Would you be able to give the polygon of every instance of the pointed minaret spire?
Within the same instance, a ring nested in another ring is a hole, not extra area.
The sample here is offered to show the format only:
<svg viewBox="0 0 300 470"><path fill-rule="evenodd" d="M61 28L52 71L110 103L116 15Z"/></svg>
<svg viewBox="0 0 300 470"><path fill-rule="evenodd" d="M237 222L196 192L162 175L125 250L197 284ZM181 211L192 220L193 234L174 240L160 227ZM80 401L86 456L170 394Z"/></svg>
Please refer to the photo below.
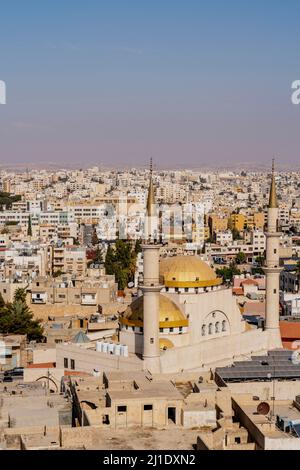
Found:
<svg viewBox="0 0 300 470"><path fill-rule="evenodd" d="M152 175L153 177L153 161L151 156L150 161L150 176L148 192L147 203L147 216L154 216L155 208L155 202L154 193L153 180Z"/></svg>
<svg viewBox="0 0 300 470"><path fill-rule="evenodd" d="M276 191L275 172L275 160L273 157L272 162L272 172L271 183L269 201L269 208L278 208L277 196Z"/></svg>

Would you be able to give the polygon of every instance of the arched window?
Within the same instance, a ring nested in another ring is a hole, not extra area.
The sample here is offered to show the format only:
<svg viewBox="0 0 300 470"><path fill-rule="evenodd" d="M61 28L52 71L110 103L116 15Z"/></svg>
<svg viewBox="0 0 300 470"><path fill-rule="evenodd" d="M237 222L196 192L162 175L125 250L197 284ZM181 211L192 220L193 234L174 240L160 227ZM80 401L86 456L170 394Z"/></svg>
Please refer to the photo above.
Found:
<svg viewBox="0 0 300 470"><path fill-rule="evenodd" d="M208 333L210 336L213 332L213 325L211 322L209 325Z"/></svg>
<svg viewBox="0 0 300 470"><path fill-rule="evenodd" d="M202 327L202 336L205 336L206 334L206 325L203 324Z"/></svg>
<svg viewBox="0 0 300 470"><path fill-rule="evenodd" d="M216 322L215 327L215 333L219 333L220 331L220 322Z"/></svg>
<svg viewBox="0 0 300 470"><path fill-rule="evenodd" d="M225 332L227 328L226 327L226 322L224 319L222 322L222 332Z"/></svg>

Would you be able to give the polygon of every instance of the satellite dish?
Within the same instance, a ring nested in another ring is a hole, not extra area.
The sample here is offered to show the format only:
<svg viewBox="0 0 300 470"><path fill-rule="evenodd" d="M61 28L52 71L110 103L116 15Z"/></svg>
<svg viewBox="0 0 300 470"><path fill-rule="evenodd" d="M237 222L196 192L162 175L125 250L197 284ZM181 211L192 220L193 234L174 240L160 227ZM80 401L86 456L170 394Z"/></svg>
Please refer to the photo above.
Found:
<svg viewBox="0 0 300 470"><path fill-rule="evenodd" d="M300 364L300 350L298 349L294 351L291 357L291 360L294 365L296 365Z"/></svg>
<svg viewBox="0 0 300 470"><path fill-rule="evenodd" d="M128 288L130 288L134 287L134 283L133 282L129 282L128 284Z"/></svg>
<svg viewBox="0 0 300 470"><path fill-rule="evenodd" d="M269 413L270 409L270 407L268 403L266 402L261 402L257 407L257 413L261 415L267 415Z"/></svg>

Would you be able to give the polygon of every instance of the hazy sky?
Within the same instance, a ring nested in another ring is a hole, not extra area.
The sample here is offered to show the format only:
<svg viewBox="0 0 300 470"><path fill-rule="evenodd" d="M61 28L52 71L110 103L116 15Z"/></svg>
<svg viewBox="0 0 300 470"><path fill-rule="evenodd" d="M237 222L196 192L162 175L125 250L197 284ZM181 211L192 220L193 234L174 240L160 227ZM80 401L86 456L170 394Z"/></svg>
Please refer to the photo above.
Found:
<svg viewBox="0 0 300 470"><path fill-rule="evenodd" d="M147 0L84 0L11 0L0 3L0 79L7 83L7 105L0 105L0 159L2 163L13 162L103 163L114 165L144 164L151 154L158 166L196 166L242 162L267 163L276 154L284 165L298 165L300 143L300 106L291 105L291 83L300 77L300 0Z"/></svg>

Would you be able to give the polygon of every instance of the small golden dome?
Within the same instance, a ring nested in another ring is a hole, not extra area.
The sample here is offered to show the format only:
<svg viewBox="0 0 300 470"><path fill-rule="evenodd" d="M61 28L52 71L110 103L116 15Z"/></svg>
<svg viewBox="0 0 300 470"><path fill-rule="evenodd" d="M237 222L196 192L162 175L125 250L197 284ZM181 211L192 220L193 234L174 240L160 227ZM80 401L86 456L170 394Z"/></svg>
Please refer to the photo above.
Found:
<svg viewBox="0 0 300 470"><path fill-rule="evenodd" d="M162 294L159 294L159 328L181 327L188 326L188 321L178 306L171 300L167 297ZM143 296L141 296L133 301L131 305L127 308L123 317L120 317L120 322L129 326L136 326L143 327Z"/></svg>
<svg viewBox="0 0 300 470"><path fill-rule="evenodd" d="M161 350L174 348L174 344L169 339L165 338L161 338L160 340L159 338L159 346Z"/></svg>
<svg viewBox="0 0 300 470"><path fill-rule="evenodd" d="M215 271L197 256L184 256L179 256L164 258L160 263L160 282L167 287L206 287L220 285L223 281L216 275Z"/></svg>

